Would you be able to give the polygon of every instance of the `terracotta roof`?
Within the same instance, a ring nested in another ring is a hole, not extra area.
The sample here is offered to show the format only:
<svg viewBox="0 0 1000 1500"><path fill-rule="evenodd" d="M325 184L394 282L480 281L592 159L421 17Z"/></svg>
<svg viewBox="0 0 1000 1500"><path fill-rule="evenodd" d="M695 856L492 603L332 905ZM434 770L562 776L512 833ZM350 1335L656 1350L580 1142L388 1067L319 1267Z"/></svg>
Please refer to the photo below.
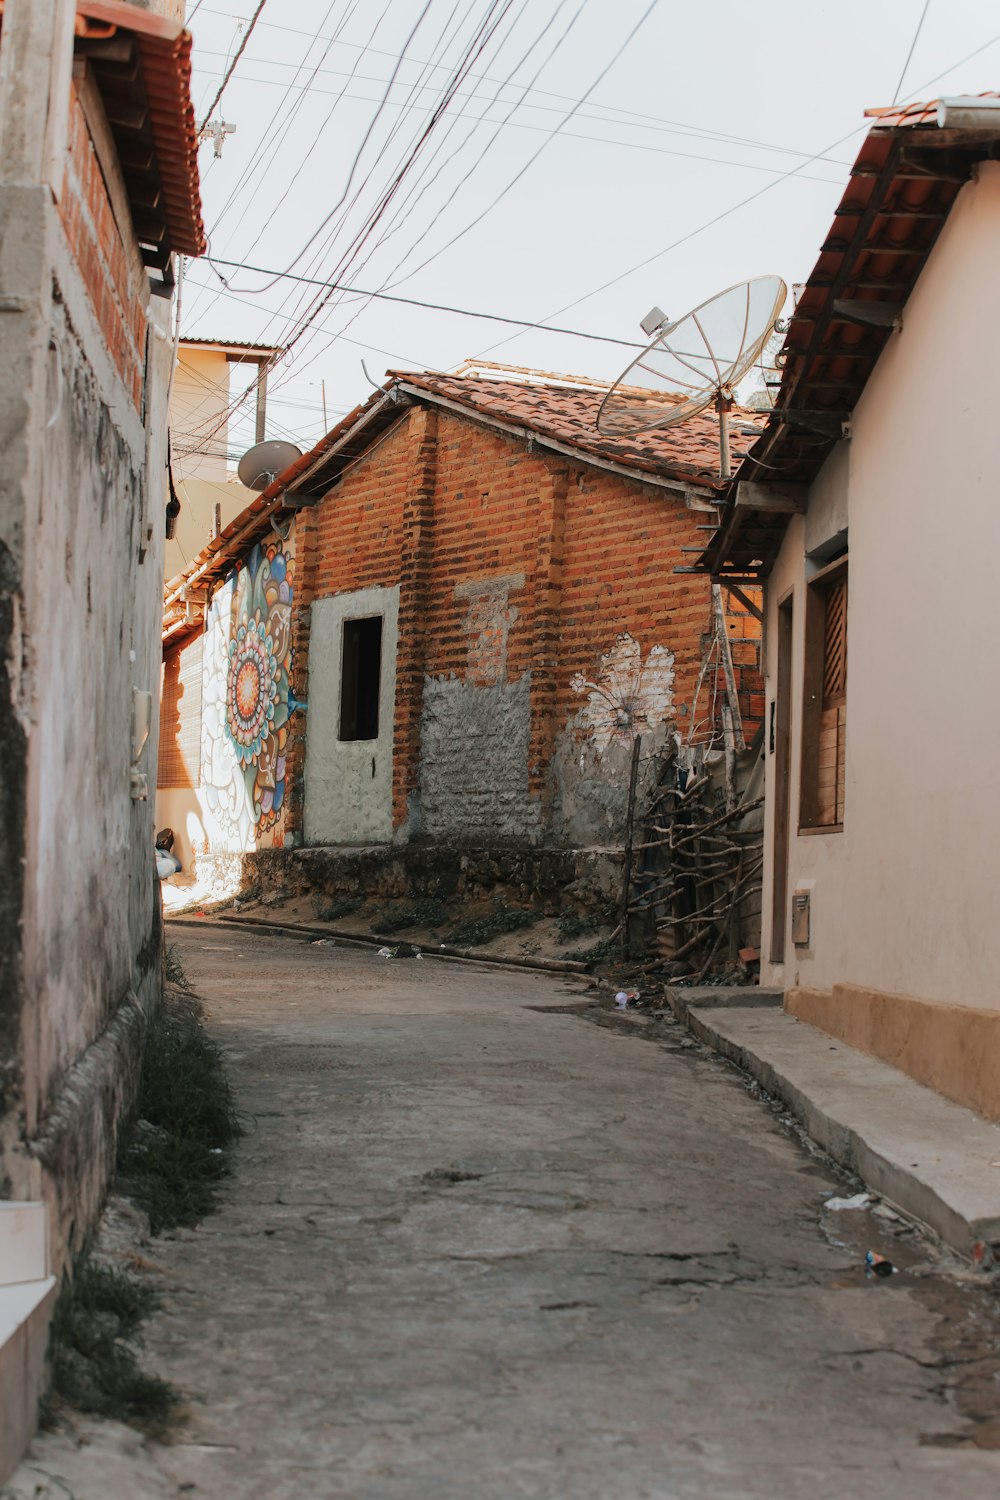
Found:
<svg viewBox="0 0 1000 1500"><path fill-rule="evenodd" d="M597 409L608 387L605 382L589 381L593 389L560 385L542 372L525 371L530 381L391 371L387 383L344 417L313 449L302 455L173 578L164 585L163 644L174 644L201 623L189 617L188 601L202 597L270 527L271 519L283 510L286 493L312 500L329 491L346 469L417 400L445 402L522 437L532 436L587 461L598 462L652 483L662 478L701 489L706 498L713 498L722 483L718 477L718 429L715 416L696 418L676 428L626 439L603 439L594 426ZM759 427L759 414L737 410L732 425L732 447L737 454Z"/></svg>
<svg viewBox="0 0 1000 1500"><path fill-rule="evenodd" d="M936 126L938 108L941 101L937 99L928 102L872 108L865 111L866 117L873 118L880 128L894 128L918 126ZM987 100L1000 100L1000 94L994 91L985 91L979 95L971 97Z"/></svg>
<svg viewBox="0 0 1000 1500"><path fill-rule="evenodd" d="M162 255L171 251L197 257L207 247L201 212L198 164L198 130L190 95L192 36L179 22L146 12L117 0L78 0L78 12L91 27L100 26L103 38L132 34L138 56L140 79L136 79L99 38L83 44L109 107L109 117L116 139L122 137L122 167L127 186L146 184L151 173L159 179L165 240L154 240L159 256L151 258L153 264L162 264ZM143 172L141 145L152 144L154 159L149 169ZM129 108L141 96L147 117L140 125Z"/></svg>
<svg viewBox="0 0 1000 1500"><path fill-rule="evenodd" d="M592 390L555 381L505 378L500 376L448 375L391 371L404 390L424 393L506 426L547 438L581 456L655 478L677 479L713 491L725 488L719 477L719 428L714 411L702 414L674 427L619 437L605 437L596 430L597 413L609 385L594 380ZM755 414L739 411L734 414L739 422L757 422ZM741 450L740 435L736 433L735 448Z"/></svg>
<svg viewBox="0 0 1000 1500"><path fill-rule="evenodd" d="M77 0L76 53L86 58L102 97L117 149L137 233L146 263L164 270L173 251L198 257L207 245L202 221L197 158L198 135L190 94L192 37L182 24L115 0ZM0 0L0 25L4 6Z"/></svg>
<svg viewBox="0 0 1000 1500"><path fill-rule="evenodd" d="M843 426L863 392L956 199L977 162L994 153L1000 141L1000 110L995 134L938 128L936 102L876 113L876 121L861 146L831 228L789 322L783 351L784 369L766 429L730 483L720 529L699 561L698 568L720 575L764 576L770 569L785 531L787 516L735 507L736 485L744 480L810 483L843 433Z"/></svg>

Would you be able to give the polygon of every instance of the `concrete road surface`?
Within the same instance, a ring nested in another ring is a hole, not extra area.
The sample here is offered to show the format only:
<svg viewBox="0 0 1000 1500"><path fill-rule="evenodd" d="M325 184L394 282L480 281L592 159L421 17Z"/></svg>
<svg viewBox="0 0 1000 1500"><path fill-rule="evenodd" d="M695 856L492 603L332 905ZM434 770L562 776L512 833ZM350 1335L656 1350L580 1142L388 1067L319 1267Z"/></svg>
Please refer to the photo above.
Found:
<svg viewBox="0 0 1000 1500"><path fill-rule="evenodd" d="M630 1033L596 1024L579 981L433 960L385 961L371 952L213 926L169 934L227 1057L248 1124L220 1210L197 1230L153 1242L146 1253L163 1271L164 1304L147 1329L147 1359L187 1394L187 1418L172 1445L148 1444L114 1425L90 1424L86 1448L58 1435L42 1438L14 1483L23 1489L40 1470L60 1476L77 1500L149 1500L178 1495L246 1500L826 1500L985 1500L1000 1493L997 1295L953 1279L924 1240L868 1213L822 1213L823 1194L844 1184L794 1138L738 1076L668 1021ZM861 1262L866 1248L879 1247L905 1269L886 1280L867 1280Z"/></svg>

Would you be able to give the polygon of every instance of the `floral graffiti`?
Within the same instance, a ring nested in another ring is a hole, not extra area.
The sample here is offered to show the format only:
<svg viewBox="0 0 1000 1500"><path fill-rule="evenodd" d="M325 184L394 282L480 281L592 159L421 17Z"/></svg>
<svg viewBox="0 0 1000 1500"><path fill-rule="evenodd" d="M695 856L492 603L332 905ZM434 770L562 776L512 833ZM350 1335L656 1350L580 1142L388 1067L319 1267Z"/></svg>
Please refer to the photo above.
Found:
<svg viewBox="0 0 1000 1500"><path fill-rule="evenodd" d="M294 581L294 558L288 541L273 539L256 546L211 602L204 661L203 778L208 805L225 843L240 849L282 844L288 718L297 705L291 691L291 615Z"/></svg>
<svg viewBox="0 0 1000 1500"><path fill-rule="evenodd" d="M637 735L649 733L668 718L673 704L674 655L663 646L652 646L643 662L639 643L627 631L617 637L611 651L601 655L597 681L590 681L578 672L571 680L571 688L578 693L587 693L587 701L581 711L581 721L588 731L599 754L603 754L613 743L630 744Z"/></svg>

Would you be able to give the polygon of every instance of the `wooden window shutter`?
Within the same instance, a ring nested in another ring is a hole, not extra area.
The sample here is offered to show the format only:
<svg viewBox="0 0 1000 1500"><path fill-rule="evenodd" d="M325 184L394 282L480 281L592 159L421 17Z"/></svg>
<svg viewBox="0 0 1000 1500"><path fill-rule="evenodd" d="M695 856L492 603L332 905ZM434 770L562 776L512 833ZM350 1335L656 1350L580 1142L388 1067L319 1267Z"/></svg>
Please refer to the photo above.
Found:
<svg viewBox="0 0 1000 1500"><path fill-rule="evenodd" d="M817 798L817 822L821 825L842 824L844 816L844 800L846 749L847 612L847 580L845 576L831 583L825 591L822 707L820 717Z"/></svg>
<svg viewBox="0 0 1000 1500"><path fill-rule="evenodd" d="M203 635L199 635L164 658L157 783L160 788L197 788L200 784L201 752Z"/></svg>
<svg viewBox="0 0 1000 1500"><path fill-rule="evenodd" d="M802 716L801 788L799 812L799 830L839 829L844 823L845 805L848 584L847 557L835 561L807 584L806 601L805 661Z"/></svg>

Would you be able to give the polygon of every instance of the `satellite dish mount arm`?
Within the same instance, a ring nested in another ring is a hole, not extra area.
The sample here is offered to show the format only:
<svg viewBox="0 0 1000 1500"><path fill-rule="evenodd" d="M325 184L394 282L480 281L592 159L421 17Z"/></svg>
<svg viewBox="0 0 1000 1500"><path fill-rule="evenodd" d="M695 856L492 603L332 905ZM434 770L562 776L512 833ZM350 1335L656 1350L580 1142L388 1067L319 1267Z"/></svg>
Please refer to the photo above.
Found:
<svg viewBox="0 0 1000 1500"><path fill-rule="evenodd" d="M718 414L719 428L720 478L730 479L732 471L728 421L728 412L734 402L732 392L728 388L720 387L716 399L716 409Z"/></svg>

